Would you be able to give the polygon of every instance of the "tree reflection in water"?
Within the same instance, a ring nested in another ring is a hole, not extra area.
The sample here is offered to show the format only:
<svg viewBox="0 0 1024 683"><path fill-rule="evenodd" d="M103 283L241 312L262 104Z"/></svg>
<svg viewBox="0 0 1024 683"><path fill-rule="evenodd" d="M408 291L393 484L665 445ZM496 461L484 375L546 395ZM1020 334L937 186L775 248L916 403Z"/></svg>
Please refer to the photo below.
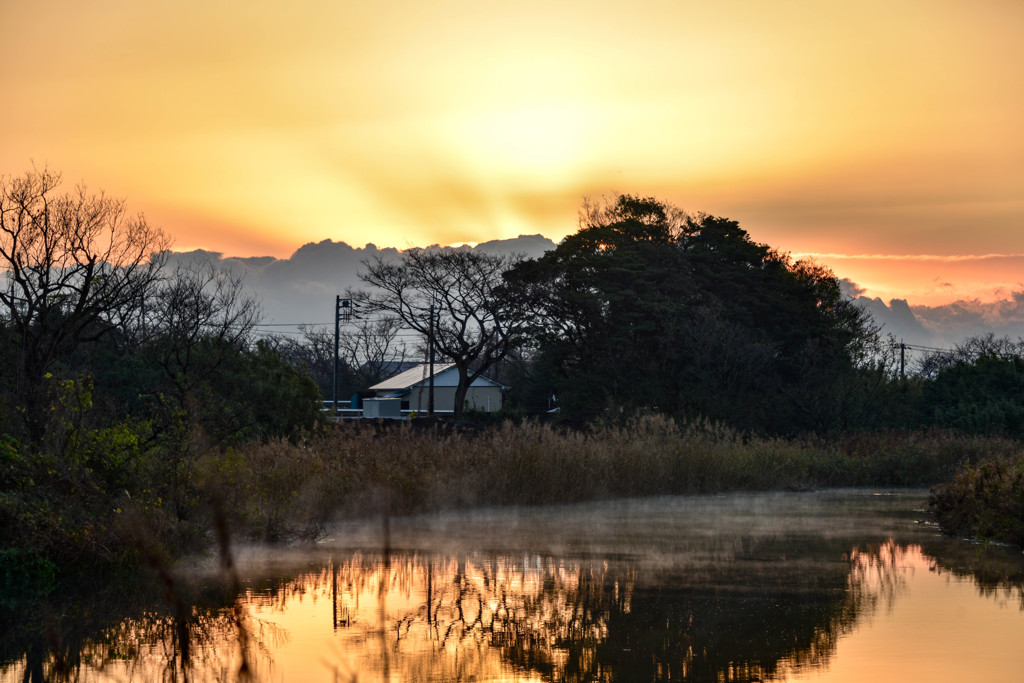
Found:
<svg viewBox="0 0 1024 683"><path fill-rule="evenodd" d="M233 606L243 599L226 593L220 583L203 586L201 592L178 596L185 609L175 609L157 584L141 580L126 585L107 585L91 596L65 596L60 604L33 605L30 611L24 605L15 622L0 629L0 681L178 681L239 680L241 657L239 626ZM244 631L249 641L249 659L259 671L270 671L273 650L287 635L274 624L247 616Z"/></svg>
<svg viewBox="0 0 1024 683"><path fill-rule="evenodd" d="M841 636L902 596L915 565L941 573L972 577L983 599L1024 603L1024 570L1018 553L921 534L912 542L851 543L848 537L796 532L708 538L657 557L602 554L591 549L573 553L474 552L346 554L316 562L319 569L249 574L245 590L219 583L190 586L194 593L180 595L184 609L169 608L161 588L121 588L89 600L81 597L40 608L0 628L0 681L89 680L237 681L244 644L253 680L347 680L765 681L827 665ZM299 604L314 604L323 642L305 643L289 618ZM293 669L294 649L304 669Z"/></svg>
<svg viewBox="0 0 1024 683"><path fill-rule="evenodd" d="M698 680L756 681L805 667L824 665L840 637L881 600L892 600L902 585L902 557L908 550L891 542L838 556L842 560L822 564L786 559L781 550L792 546L787 541L774 549L772 542L752 546L733 570L706 568L668 574L639 574L626 564L574 562L552 558L484 558L394 557L386 569L378 557L357 556L318 574L308 574L254 599L265 606L285 603L284 593L330 591L339 645L332 665L338 675L384 676L387 670L411 681L426 676L436 680L455 680L472 673L488 680L503 673L562 681Z"/></svg>
<svg viewBox="0 0 1024 683"><path fill-rule="evenodd" d="M150 605L85 639L64 634L64 645L56 649L43 633L15 659L7 649L2 667L2 680L237 680L241 654L235 606L242 606L254 680L274 678L274 649L287 641L288 634L274 623L274 614L286 612L298 600L311 596L329 600L335 637L333 650L322 657L337 680L491 680L507 678L565 681L763 681L827 664L839 638L882 604L891 604L906 584L907 555L918 555L922 549L889 541L843 553L842 548L814 548L814 558L792 554L800 539L784 538L741 543L729 561L639 571L628 559L599 562L548 557L381 555L359 555L289 579L268 580L233 599L215 600L216 590L197 597L185 617ZM1020 589L1020 574L997 585L978 583L983 591Z"/></svg>
<svg viewBox="0 0 1024 683"><path fill-rule="evenodd" d="M936 543L923 543L922 549L929 562L929 570L937 573L971 580L982 597L994 599L1002 603L1016 602L1020 610L1024 611L1024 567L1019 550L1008 546L996 547L983 543L952 543L940 541Z"/></svg>

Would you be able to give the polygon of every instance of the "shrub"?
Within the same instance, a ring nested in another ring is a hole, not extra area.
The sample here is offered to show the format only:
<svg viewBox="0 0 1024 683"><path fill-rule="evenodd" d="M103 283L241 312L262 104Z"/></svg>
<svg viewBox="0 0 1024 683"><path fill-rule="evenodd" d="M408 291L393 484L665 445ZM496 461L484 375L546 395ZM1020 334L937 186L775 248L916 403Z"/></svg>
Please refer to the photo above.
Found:
<svg viewBox="0 0 1024 683"><path fill-rule="evenodd" d="M944 532L954 535L1006 542L1024 547L1024 454L1011 458L992 458L973 466L964 467L950 482L933 488L929 498L929 506Z"/></svg>
<svg viewBox="0 0 1024 683"><path fill-rule="evenodd" d="M52 591L55 585L56 567L51 561L34 552L14 548L0 549L0 606L13 608L21 601L45 595Z"/></svg>

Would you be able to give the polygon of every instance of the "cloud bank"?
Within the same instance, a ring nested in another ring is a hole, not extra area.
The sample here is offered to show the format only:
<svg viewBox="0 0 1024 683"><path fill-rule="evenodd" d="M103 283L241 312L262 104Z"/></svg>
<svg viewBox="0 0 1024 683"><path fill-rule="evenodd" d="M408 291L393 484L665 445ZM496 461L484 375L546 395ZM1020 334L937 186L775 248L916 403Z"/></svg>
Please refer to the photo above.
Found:
<svg viewBox="0 0 1024 683"><path fill-rule="evenodd" d="M857 305L869 313L882 327L883 334L888 334L909 344L942 348L950 348L971 337L992 333L999 337L1024 338L1024 290L1012 292L1009 298L985 303L977 299L959 300L947 304L933 306L911 305L904 299L893 299L886 303L881 299L862 296L863 290L847 280L843 290L851 295Z"/></svg>
<svg viewBox="0 0 1024 683"><path fill-rule="evenodd" d="M171 253L169 261L171 268L180 263L208 262L222 270L243 275L245 290L258 298L261 304L262 316L258 331L262 333L288 333L297 331L300 325L314 327L333 327L335 297L349 290L364 287L358 275L366 261L378 258L390 260L399 258L402 252L394 248L379 248L372 243L360 248L328 239L303 245L288 258L262 257L227 257L220 253L201 250ZM555 246L554 242L540 235L523 235L516 238L479 243L474 249L487 254L519 254L536 258Z"/></svg>
<svg viewBox="0 0 1024 683"><path fill-rule="evenodd" d="M328 239L303 245L288 258L262 257L232 257L216 252L198 250L171 254L170 262L206 261L221 269L243 274L245 289L260 300L263 315L258 330L262 333L294 333L299 326L332 327L335 296L363 286L358 275L365 261L377 258L387 260L400 258L402 251L394 248L380 248L373 244L357 247ZM843 292L882 326L882 332L912 345L948 348L972 336L990 333L1013 338L1024 337L1024 289L1012 292L1008 297L990 302L966 298L942 305L914 305L902 298L884 299L865 296L866 289L847 277L840 281ZM535 258L556 246L552 240L538 234L481 243L471 248L486 254L519 254Z"/></svg>

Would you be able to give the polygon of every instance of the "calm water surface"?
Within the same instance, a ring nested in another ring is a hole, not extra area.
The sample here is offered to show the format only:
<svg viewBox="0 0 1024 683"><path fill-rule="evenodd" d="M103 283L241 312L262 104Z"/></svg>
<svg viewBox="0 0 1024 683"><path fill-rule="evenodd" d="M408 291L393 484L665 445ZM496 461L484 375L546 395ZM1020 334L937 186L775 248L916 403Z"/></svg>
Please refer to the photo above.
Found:
<svg viewBox="0 0 1024 683"><path fill-rule="evenodd" d="M242 549L235 552L237 576L206 565L183 567L172 582L151 595L145 589L102 590L93 604L87 599L29 616L0 649L0 680L59 679L89 681L214 680L329 681L1024 681L1024 557L1019 550L943 538L924 513L925 492L830 491L670 498L438 515L336 527L327 541L307 549Z"/></svg>

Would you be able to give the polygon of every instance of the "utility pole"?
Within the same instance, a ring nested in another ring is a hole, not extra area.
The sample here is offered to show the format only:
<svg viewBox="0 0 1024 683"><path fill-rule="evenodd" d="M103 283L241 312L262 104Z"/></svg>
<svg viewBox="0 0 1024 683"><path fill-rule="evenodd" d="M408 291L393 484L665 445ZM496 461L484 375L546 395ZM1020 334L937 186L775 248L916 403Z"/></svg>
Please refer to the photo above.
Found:
<svg viewBox="0 0 1024 683"><path fill-rule="evenodd" d="M900 372L901 382L905 383L905 355L906 345L901 339L900 348Z"/></svg>
<svg viewBox="0 0 1024 683"><path fill-rule="evenodd" d="M334 350L332 383L332 402L333 408L332 413L336 418L338 409L338 381L339 359L340 323L340 319L341 299L340 295L336 295L335 316Z"/></svg>
<svg viewBox="0 0 1024 683"><path fill-rule="evenodd" d="M429 308L430 321L429 322L429 379L428 402L428 416L434 417L434 363L435 359L434 350L434 305L432 302Z"/></svg>
<svg viewBox="0 0 1024 683"><path fill-rule="evenodd" d="M339 362L340 326L342 321L347 322L351 319L352 313L352 303L350 299L342 299L340 295L336 295L335 316L334 355L332 386L332 392L333 414L337 417L338 409L338 384Z"/></svg>

